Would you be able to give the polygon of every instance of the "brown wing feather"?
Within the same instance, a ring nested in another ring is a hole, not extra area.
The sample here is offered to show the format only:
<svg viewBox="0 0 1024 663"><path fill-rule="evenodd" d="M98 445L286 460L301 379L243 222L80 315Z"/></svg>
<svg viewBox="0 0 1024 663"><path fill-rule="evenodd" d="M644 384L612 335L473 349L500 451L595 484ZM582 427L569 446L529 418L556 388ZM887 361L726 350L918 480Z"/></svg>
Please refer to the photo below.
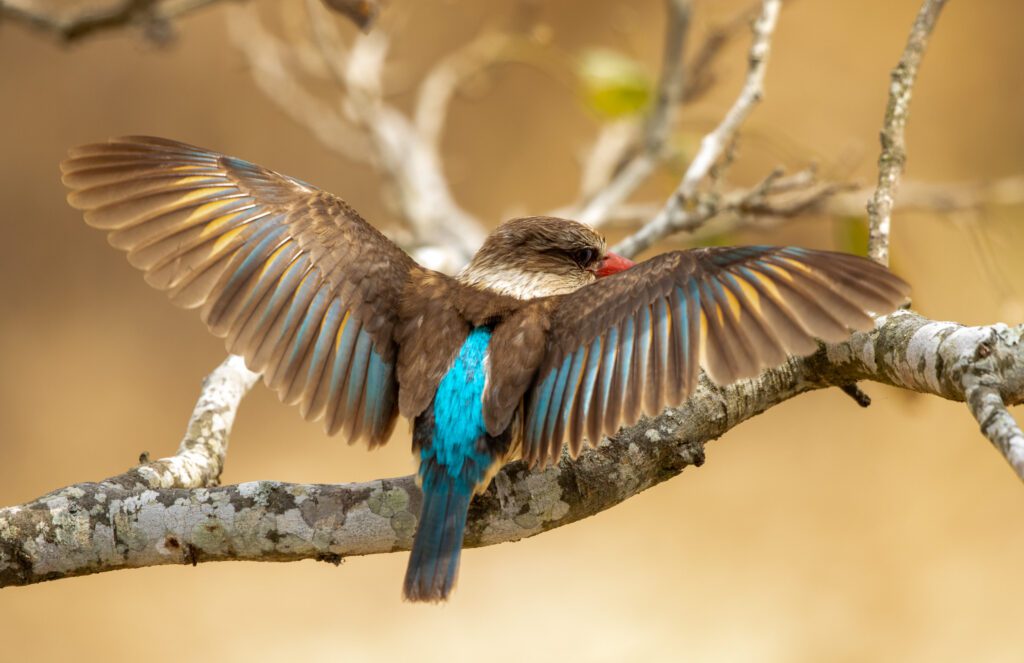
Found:
<svg viewBox="0 0 1024 663"><path fill-rule="evenodd" d="M69 203L82 210L89 225L108 231L111 244L128 253L128 259L154 287L166 291L177 305L200 309L201 317L213 333L226 339L227 350L241 355L286 402L299 402L302 414L312 420L323 418L330 434L344 428L351 441L365 436L372 445L386 441L397 417L398 387L395 375L397 348L394 338L401 297L415 263L342 200L302 182L242 160L172 141L149 137L128 137L73 149L62 165L64 183L70 188Z"/></svg>
<svg viewBox="0 0 1024 663"><path fill-rule="evenodd" d="M899 306L910 292L907 284L884 268L863 258L837 253L778 247L725 247L664 254L573 293L544 301L550 312L548 341L527 400L523 448L524 459L537 464L556 460L566 435L571 453L578 453L584 435L596 442L600 435L634 422L643 413L654 415L666 406L679 404L695 390L700 365L720 385L757 375L762 369L782 363L789 354L803 355L816 350L815 338L836 342L847 337L851 329L866 330L873 324L869 312L885 314ZM601 343L600 358L592 358L597 343Z"/></svg>

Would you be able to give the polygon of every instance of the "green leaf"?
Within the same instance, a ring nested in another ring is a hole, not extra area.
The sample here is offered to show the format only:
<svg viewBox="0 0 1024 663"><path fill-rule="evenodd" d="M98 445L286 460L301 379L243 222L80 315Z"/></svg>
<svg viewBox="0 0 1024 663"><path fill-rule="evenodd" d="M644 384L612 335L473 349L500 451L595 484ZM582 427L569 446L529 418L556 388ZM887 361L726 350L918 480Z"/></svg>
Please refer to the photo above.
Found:
<svg viewBox="0 0 1024 663"><path fill-rule="evenodd" d="M579 60L577 71L587 106L601 116L611 119L640 114L650 104L653 94L653 86L652 79L640 63L618 52L607 49L592 49L584 52Z"/></svg>

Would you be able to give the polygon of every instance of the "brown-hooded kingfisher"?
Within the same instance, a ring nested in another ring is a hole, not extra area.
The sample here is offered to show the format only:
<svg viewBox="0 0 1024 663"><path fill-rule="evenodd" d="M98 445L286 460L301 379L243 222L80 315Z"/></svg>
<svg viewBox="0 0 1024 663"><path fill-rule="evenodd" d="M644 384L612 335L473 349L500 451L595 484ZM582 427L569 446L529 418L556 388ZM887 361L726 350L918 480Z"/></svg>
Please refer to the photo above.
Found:
<svg viewBox="0 0 1024 663"><path fill-rule="evenodd" d="M881 266L856 256L790 247L720 247L665 253L636 264L607 250L604 238L580 222L548 217L520 218L499 225L459 275L451 277L421 267L337 196L249 162L169 140L147 137L129 137L73 149L61 166L71 205L85 211L86 222L109 233L109 241L179 306L200 309L202 320L287 403L298 403L303 417L323 420L328 435L342 430L350 443L364 438L371 447L387 442L399 414L413 422L413 450L418 454L423 500L403 593L411 601L444 601L455 583L469 504L505 462L518 456L535 466L557 461L565 441L574 457L583 444L685 400L695 389L701 365L714 383L727 384L816 349L815 338L836 342L873 325L869 312L888 314L906 299L908 285Z"/></svg>

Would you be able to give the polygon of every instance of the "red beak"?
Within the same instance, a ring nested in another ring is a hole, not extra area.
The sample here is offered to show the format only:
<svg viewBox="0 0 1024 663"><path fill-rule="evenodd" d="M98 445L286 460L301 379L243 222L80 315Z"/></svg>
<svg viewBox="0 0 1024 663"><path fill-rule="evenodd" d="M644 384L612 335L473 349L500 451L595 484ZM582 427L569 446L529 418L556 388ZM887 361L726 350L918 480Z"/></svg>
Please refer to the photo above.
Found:
<svg viewBox="0 0 1024 663"><path fill-rule="evenodd" d="M629 259L608 251L604 259L595 273L598 278L602 278L625 270L635 265L635 263Z"/></svg>

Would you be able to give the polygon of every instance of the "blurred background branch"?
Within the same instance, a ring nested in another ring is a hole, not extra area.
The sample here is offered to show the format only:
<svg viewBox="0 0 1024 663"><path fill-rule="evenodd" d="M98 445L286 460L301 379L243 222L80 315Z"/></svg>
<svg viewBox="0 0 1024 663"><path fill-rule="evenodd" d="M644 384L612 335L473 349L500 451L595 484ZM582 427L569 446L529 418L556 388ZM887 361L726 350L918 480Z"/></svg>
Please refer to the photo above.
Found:
<svg viewBox="0 0 1024 663"><path fill-rule="evenodd" d="M7 20L24 24L42 32L50 33L60 41L70 43L102 33L129 27L141 27L147 38L159 43L166 42L173 34L172 21L221 1L217 0L87 0L70 3L55 3L44 0L0 0L0 21ZM363 30L369 30L381 9L375 0L324 0L327 7L346 17Z"/></svg>
<svg viewBox="0 0 1024 663"><path fill-rule="evenodd" d="M716 128L702 139L700 148L688 166L676 190L658 213L639 230L617 244L613 250L628 257L634 256L657 241L690 225L693 219L686 210L693 205L698 188L728 148L742 124L763 95L764 80L772 38L781 7L781 0L764 0L760 14L753 25L754 34L748 57L748 74L739 95Z"/></svg>

